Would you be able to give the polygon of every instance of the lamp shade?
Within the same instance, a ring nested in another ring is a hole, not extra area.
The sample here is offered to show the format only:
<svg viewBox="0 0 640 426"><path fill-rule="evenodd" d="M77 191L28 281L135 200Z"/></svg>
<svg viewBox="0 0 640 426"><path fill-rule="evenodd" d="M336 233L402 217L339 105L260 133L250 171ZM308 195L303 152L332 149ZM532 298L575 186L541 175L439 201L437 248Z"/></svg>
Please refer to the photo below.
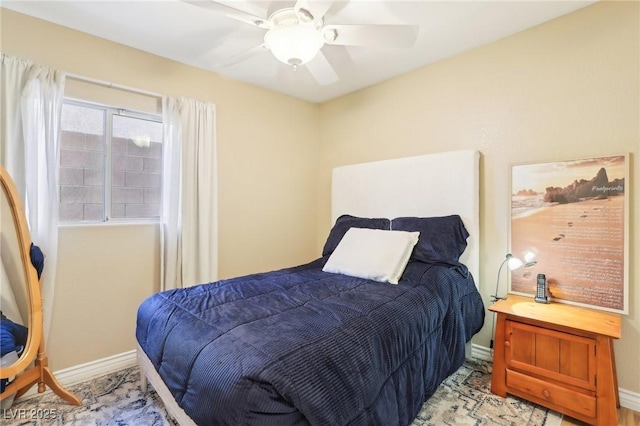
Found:
<svg viewBox="0 0 640 426"><path fill-rule="evenodd" d="M509 255L506 260L507 262L508 267L510 270L514 270L519 268L524 265L524 262L518 258Z"/></svg>
<svg viewBox="0 0 640 426"><path fill-rule="evenodd" d="M266 46L270 49L275 57L282 62L289 65L301 65L313 60L324 44L323 36L311 25L298 24L298 25L283 26L273 28L266 33L264 38Z"/></svg>

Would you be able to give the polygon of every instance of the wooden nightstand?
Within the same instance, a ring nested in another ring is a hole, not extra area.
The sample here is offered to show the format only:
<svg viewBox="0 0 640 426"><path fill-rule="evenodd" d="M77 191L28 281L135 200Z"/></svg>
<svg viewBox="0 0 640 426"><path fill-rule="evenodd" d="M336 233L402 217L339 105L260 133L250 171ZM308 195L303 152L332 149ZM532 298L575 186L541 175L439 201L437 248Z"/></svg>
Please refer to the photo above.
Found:
<svg viewBox="0 0 640 426"><path fill-rule="evenodd" d="M620 315L559 303L542 304L534 302L532 298L508 294L506 300L501 300L490 306L489 310L497 313L491 391L505 398L507 393L523 398L593 425L617 425L617 411L619 400L613 344L613 339L620 338Z"/></svg>

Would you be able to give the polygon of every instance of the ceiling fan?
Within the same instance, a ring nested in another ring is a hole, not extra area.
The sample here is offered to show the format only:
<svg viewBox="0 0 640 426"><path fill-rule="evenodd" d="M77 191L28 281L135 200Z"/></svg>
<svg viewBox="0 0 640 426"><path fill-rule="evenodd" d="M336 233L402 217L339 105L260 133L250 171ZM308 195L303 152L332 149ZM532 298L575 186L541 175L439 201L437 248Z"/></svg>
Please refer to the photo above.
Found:
<svg viewBox="0 0 640 426"><path fill-rule="evenodd" d="M419 27L414 25L346 25L334 24L324 25L324 18L334 1L318 0L297 0L293 7L279 9L270 15L268 20L213 0L181 0L187 3L215 11L231 18L266 30L263 43L229 58L218 66L227 66L232 65L268 49L280 61L295 68L304 64L319 85L328 85L337 81L338 77L332 66L324 55L321 50L325 45L401 47L411 47L416 41Z"/></svg>

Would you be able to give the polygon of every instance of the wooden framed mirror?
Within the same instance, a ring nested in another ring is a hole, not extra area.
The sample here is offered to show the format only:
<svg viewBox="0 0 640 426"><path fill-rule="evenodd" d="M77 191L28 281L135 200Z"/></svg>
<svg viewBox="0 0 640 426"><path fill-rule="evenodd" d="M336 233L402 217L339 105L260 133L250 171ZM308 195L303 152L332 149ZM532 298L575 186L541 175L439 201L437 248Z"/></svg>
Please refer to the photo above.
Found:
<svg viewBox="0 0 640 426"><path fill-rule="evenodd" d="M25 394L34 384L38 383L38 392L44 392L46 385L66 401L76 405L82 404L79 398L66 390L59 384L48 366L48 359L45 353L41 291L37 272L31 261L31 239L22 202L13 181L5 169L0 166L0 307L2 311L3 343L6 349L13 349L14 341L19 354L17 358L4 358L0 370L0 379L8 382L0 395L0 402ZM19 337L19 332L12 333L15 329L25 332ZM13 360L7 364L8 359Z"/></svg>

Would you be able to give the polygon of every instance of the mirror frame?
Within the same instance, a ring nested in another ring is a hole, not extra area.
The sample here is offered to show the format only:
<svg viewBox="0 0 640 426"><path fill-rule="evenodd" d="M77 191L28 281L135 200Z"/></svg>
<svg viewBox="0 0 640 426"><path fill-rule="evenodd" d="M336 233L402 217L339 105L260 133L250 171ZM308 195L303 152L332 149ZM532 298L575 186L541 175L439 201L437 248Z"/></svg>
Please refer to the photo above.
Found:
<svg viewBox="0 0 640 426"><path fill-rule="evenodd" d="M23 353L15 363L10 366L0 369L0 378L4 379L13 377L27 369L36 358L42 340L43 324L42 302L40 284L35 267L32 265L30 255L31 239L23 205L14 182L4 167L0 166L0 184L6 197L13 216L13 221L17 236L25 284L27 288L28 306L28 315L27 324L28 332L27 341Z"/></svg>

